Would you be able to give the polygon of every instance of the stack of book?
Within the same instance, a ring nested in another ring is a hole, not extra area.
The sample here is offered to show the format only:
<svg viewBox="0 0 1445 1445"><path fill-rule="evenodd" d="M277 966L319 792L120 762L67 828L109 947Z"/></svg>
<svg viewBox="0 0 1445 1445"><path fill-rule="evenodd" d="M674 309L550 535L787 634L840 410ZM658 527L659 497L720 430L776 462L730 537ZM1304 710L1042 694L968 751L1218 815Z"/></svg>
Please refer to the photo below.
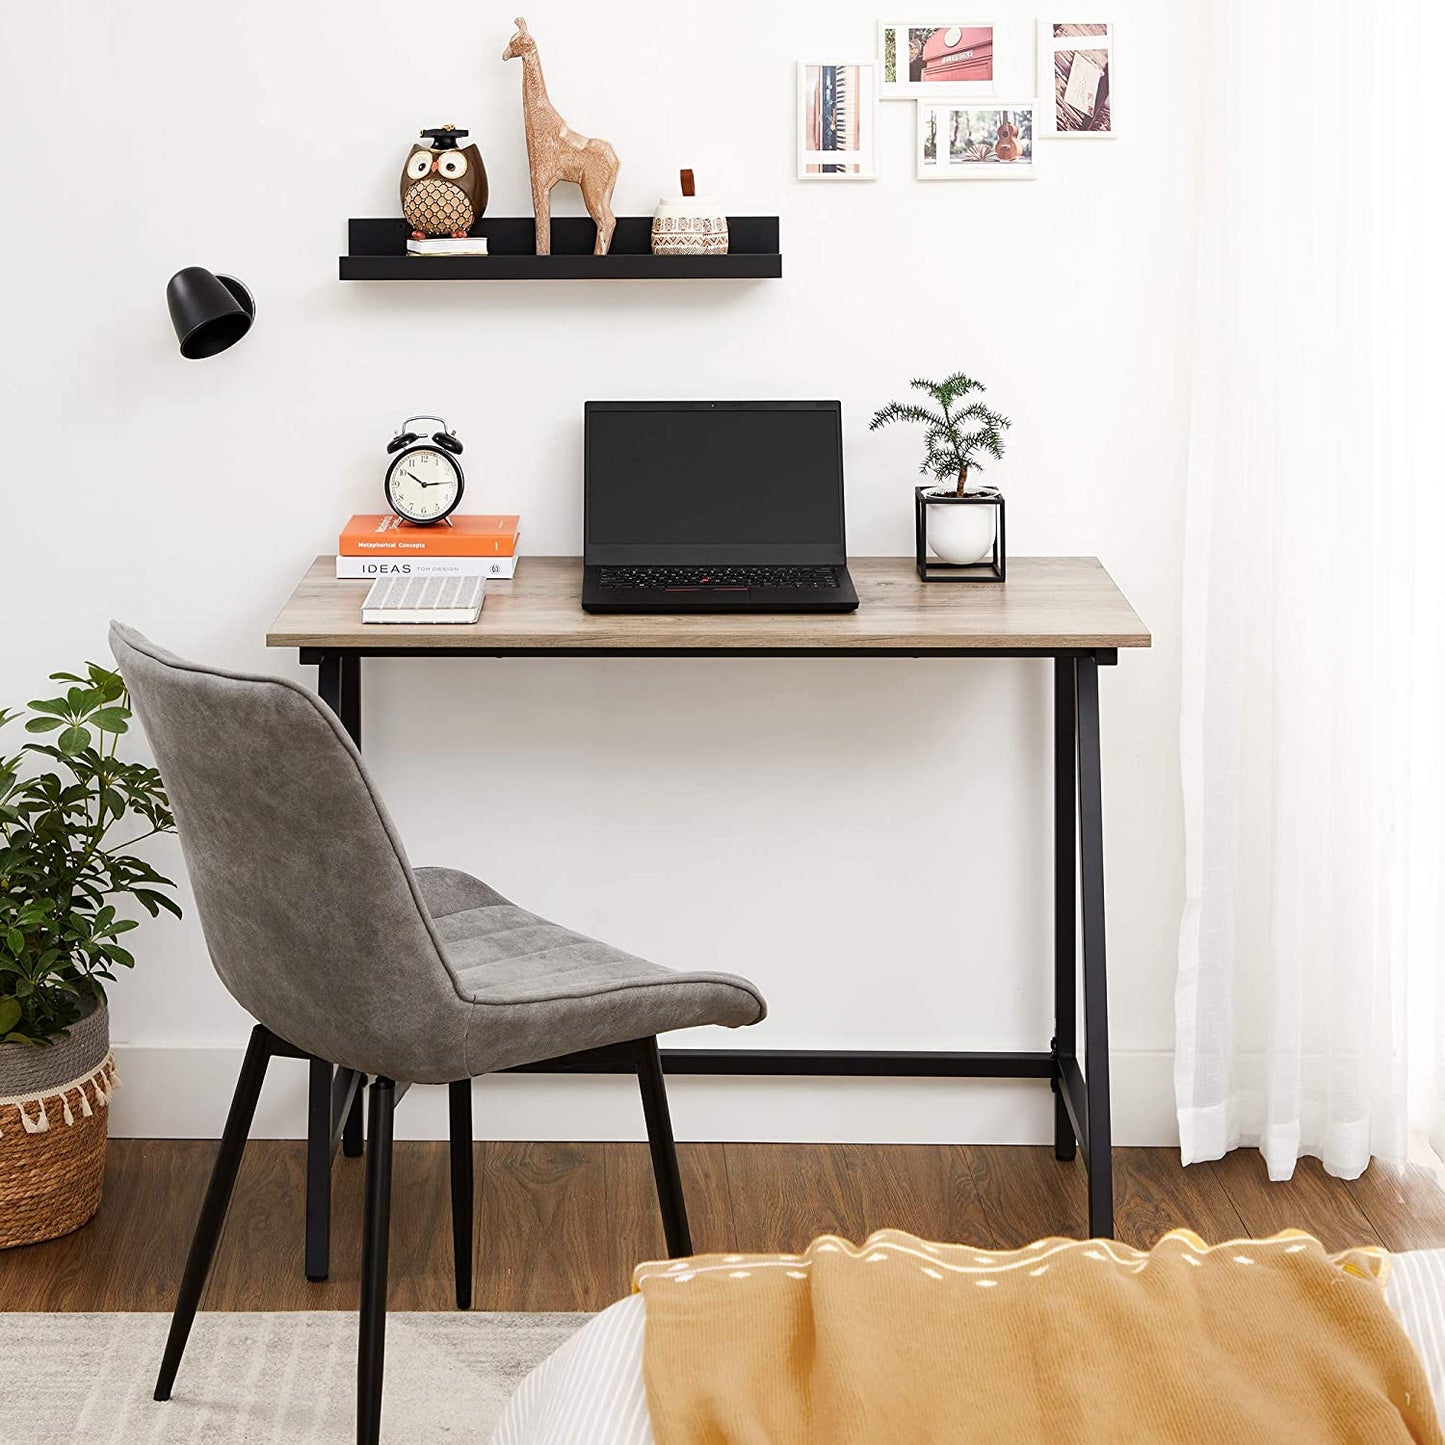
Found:
<svg viewBox="0 0 1445 1445"><path fill-rule="evenodd" d="M390 515L354 515L339 535L335 576L350 579L377 579L389 577L473 577L509 579L515 575L518 553L519 517L515 515L453 515L445 522L420 527Z"/></svg>

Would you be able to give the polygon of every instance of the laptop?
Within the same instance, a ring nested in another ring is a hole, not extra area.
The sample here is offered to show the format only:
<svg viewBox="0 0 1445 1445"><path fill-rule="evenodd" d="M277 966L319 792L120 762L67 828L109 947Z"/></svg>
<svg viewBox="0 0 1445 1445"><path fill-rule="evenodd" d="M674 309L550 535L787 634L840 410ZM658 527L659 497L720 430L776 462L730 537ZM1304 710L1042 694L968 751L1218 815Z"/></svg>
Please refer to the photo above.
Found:
<svg viewBox="0 0 1445 1445"><path fill-rule="evenodd" d="M839 401L591 402L585 404L583 609L592 612L848 612L859 602L846 565L841 420Z"/></svg>

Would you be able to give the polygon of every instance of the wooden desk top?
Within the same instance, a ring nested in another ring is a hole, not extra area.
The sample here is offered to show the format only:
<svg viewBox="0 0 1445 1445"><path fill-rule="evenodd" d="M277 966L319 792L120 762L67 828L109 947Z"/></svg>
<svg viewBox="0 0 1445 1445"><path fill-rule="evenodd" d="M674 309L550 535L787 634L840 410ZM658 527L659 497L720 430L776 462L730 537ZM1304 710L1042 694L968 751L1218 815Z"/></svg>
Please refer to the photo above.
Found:
<svg viewBox="0 0 1445 1445"><path fill-rule="evenodd" d="M1135 648L1150 647L1150 634L1112 578L1095 558L1010 558L1005 585L922 583L908 557L858 558L849 563L861 606L850 614L707 614L593 615L580 610L581 560L576 557L523 557L514 581L488 581L482 617L475 625L363 625L360 606L371 582L336 580L333 556L318 556L271 626L266 638L269 647L416 651L474 650L482 653L651 652L704 652L929 653Z"/></svg>

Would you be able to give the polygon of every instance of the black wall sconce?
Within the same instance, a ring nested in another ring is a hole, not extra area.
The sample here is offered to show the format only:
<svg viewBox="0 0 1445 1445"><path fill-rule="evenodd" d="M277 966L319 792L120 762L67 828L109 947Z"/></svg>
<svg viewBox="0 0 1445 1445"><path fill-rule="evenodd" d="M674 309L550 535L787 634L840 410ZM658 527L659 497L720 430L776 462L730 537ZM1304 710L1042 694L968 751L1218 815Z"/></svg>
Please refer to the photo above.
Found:
<svg viewBox="0 0 1445 1445"><path fill-rule="evenodd" d="M192 266L178 271L167 284L167 303L182 355L190 360L215 356L239 341L251 327L255 311L254 299L246 286L236 278L214 274L205 268Z"/></svg>

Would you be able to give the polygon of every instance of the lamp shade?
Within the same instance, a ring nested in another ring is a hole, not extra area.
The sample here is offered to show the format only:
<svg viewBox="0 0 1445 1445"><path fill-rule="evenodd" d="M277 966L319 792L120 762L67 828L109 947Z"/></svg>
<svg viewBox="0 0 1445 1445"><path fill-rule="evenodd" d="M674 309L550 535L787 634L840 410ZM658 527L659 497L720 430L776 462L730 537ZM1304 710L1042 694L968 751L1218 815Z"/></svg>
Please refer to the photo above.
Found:
<svg viewBox="0 0 1445 1445"><path fill-rule="evenodd" d="M167 303L182 355L190 360L214 356L239 341L249 330L254 316L254 300L245 285L231 276L219 276L204 268L192 266L178 271L167 284Z"/></svg>

